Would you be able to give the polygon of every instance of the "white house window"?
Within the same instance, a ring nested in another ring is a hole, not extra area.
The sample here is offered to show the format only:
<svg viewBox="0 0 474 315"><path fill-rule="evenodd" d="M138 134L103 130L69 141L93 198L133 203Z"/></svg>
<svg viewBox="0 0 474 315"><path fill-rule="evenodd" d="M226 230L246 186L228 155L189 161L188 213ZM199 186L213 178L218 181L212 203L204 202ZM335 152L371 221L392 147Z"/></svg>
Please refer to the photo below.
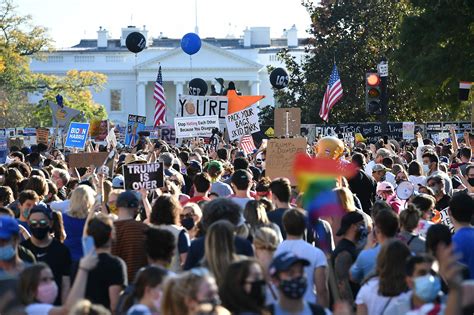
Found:
<svg viewBox="0 0 474 315"><path fill-rule="evenodd" d="M125 60L124 56L118 55L107 55L106 58L106 62L113 63L122 62L126 61Z"/></svg>
<svg viewBox="0 0 474 315"><path fill-rule="evenodd" d="M277 57L276 54L273 54L269 55L269 60L270 62L274 62L277 61Z"/></svg>
<svg viewBox="0 0 474 315"><path fill-rule="evenodd" d="M74 56L74 61L77 63L85 63L94 62L94 56L80 55L76 56Z"/></svg>
<svg viewBox="0 0 474 315"><path fill-rule="evenodd" d="M113 112L117 112L122 111L122 90L118 89L111 89L110 92L110 111Z"/></svg>
<svg viewBox="0 0 474 315"><path fill-rule="evenodd" d="M47 61L50 63L58 63L63 62L63 56L57 56L51 55L53 56L48 56Z"/></svg>

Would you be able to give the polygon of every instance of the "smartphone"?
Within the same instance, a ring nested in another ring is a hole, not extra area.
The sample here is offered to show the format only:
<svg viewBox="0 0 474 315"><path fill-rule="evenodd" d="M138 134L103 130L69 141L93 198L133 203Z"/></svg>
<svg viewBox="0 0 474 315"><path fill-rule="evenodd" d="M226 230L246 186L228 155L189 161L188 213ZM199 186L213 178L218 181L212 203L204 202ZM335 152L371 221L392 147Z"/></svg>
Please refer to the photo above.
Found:
<svg viewBox="0 0 474 315"><path fill-rule="evenodd" d="M91 253L94 255L95 255L95 245L93 237L89 236L82 238L82 243L83 255L85 256Z"/></svg>

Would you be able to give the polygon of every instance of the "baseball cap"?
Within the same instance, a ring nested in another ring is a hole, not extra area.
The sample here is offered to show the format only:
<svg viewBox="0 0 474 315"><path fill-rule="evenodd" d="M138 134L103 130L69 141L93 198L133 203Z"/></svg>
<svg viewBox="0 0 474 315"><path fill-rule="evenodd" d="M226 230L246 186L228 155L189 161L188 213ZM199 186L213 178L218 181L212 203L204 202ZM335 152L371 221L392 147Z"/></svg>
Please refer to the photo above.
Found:
<svg viewBox="0 0 474 315"><path fill-rule="evenodd" d="M5 240L11 239L10 238L15 235L18 235L19 231L19 226L16 220L8 216L4 215L5 216L0 216L0 239Z"/></svg>
<svg viewBox="0 0 474 315"><path fill-rule="evenodd" d="M373 172L382 171L390 171L390 169L385 167L383 164L375 164L372 170Z"/></svg>
<svg viewBox="0 0 474 315"><path fill-rule="evenodd" d="M42 213L46 216L51 220L52 218L52 211L50 207L46 205L42 204L39 204L35 206L30 210L29 215L30 216L34 213Z"/></svg>
<svg viewBox="0 0 474 315"><path fill-rule="evenodd" d="M163 152L165 153L161 153L159 157L159 162L165 163L163 164L165 165L172 165L172 164L174 157L171 153L167 152Z"/></svg>
<svg viewBox="0 0 474 315"><path fill-rule="evenodd" d="M336 234L338 236L342 236L350 227L353 224L363 221L364 219L363 215L356 211L352 211L344 215L341 220L341 224L339 229Z"/></svg>
<svg viewBox="0 0 474 315"><path fill-rule="evenodd" d="M124 179L123 175L118 175L114 177L112 181L112 188L124 188Z"/></svg>
<svg viewBox="0 0 474 315"><path fill-rule="evenodd" d="M377 185L376 191L390 191L388 190L394 191L394 187L393 186L390 182L385 181L383 182L379 182Z"/></svg>
<svg viewBox="0 0 474 315"><path fill-rule="evenodd" d="M138 208L139 206L140 198L137 192L129 190L128 190L124 192L123 192L117 197L116 204L117 207L130 208Z"/></svg>
<svg viewBox="0 0 474 315"><path fill-rule="evenodd" d="M289 269L295 264L299 262L300 262L304 265L302 266L307 266L311 263L309 261L303 258L300 258L291 252L284 252L274 257L269 267L269 272L271 276L275 276L278 272L285 271Z"/></svg>
<svg viewBox="0 0 474 315"><path fill-rule="evenodd" d="M202 164L199 162L194 160L189 162L189 167L191 167L195 169L199 172L202 172Z"/></svg>

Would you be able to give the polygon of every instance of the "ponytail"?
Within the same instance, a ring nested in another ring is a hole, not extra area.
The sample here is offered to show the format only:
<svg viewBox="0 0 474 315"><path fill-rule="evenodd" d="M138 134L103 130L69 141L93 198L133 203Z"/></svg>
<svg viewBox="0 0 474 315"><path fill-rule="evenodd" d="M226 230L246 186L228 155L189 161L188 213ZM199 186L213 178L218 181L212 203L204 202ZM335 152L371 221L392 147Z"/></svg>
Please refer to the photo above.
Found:
<svg viewBox="0 0 474 315"><path fill-rule="evenodd" d="M54 239L55 239L60 242L63 243L66 237L65 233L64 228L63 220L61 212L52 210L52 214L51 217L53 224L51 230L51 231L54 235Z"/></svg>

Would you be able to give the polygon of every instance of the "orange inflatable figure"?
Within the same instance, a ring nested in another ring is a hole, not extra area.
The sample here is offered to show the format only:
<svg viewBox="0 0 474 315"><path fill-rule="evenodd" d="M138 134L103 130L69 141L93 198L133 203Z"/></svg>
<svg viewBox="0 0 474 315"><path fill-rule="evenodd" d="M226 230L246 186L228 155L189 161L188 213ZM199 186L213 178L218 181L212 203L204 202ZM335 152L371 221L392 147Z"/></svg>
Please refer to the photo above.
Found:
<svg viewBox="0 0 474 315"><path fill-rule="evenodd" d="M334 137L328 136L319 140L315 146L316 157L321 158L327 158L337 160L343 155L344 151L344 145L343 141Z"/></svg>

